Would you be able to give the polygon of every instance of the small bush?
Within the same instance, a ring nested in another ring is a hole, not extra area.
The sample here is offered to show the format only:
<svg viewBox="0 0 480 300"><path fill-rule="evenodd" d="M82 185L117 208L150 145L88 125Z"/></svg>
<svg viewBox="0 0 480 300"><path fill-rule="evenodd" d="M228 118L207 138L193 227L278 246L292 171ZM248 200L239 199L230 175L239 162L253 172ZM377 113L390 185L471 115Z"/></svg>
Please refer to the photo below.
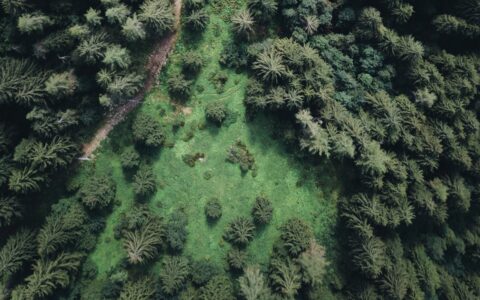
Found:
<svg viewBox="0 0 480 300"><path fill-rule="evenodd" d="M81 200L84 205L91 209L104 208L108 206L113 202L115 198L116 188L115 182L110 178L106 176L94 176L87 181L85 185L81 188L80 193Z"/></svg>
<svg viewBox="0 0 480 300"><path fill-rule="evenodd" d="M199 260L201 261L196 261L192 263L191 269L191 273L192 281L195 285L201 286L205 284L213 277L219 273L217 268L208 261L206 260Z"/></svg>
<svg viewBox="0 0 480 300"><path fill-rule="evenodd" d="M222 101L216 101L208 103L205 109L205 113L207 120L208 120L215 123L219 125L223 123L226 119L228 116L228 110L224 102Z"/></svg>
<svg viewBox="0 0 480 300"><path fill-rule="evenodd" d="M292 256L296 256L307 249L314 238L312 230L310 226L304 221L300 219L296 218L292 218L285 223L281 228L281 237L283 244L287 250Z"/></svg>
<svg viewBox="0 0 480 300"><path fill-rule="evenodd" d="M132 128L134 139L139 142L147 146L154 147L159 147L164 143L165 139L165 134L163 129L161 125L157 120L150 116L145 114L138 114L134 121Z"/></svg>
<svg viewBox="0 0 480 300"><path fill-rule="evenodd" d="M248 259L248 255L246 251L244 250L239 249L235 247L233 247L228 251L227 256L227 261L230 268L236 271L244 270L242 269L247 266Z"/></svg>
<svg viewBox="0 0 480 300"><path fill-rule="evenodd" d="M202 57L198 52L194 51L189 51L184 54L182 59L183 67L184 71L189 72L193 74L197 74L201 69L204 65L204 61Z"/></svg>
<svg viewBox="0 0 480 300"><path fill-rule="evenodd" d="M273 212L273 208L271 202L267 198L261 197L257 197L254 206L252 210L252 215L254 219L254 221L258 224L267 224L271 221Z"/></svg>
<svg viewBox="0 0 480 300"><path fill-rule="evenodd" d="M219 219L222 215L222 207L218 199L216 198L212 198L206 203L205 208L205 214L209 220L214 221Z"/></svg>
<svg viewBox="0 0 480 300"><path fill-rule="evenodd" d="M240 246L244 246L247 244L253 239L254 235L255 226L251 220L245 217L238 217L229 224L224 234L224 238L228 241L235 244Z"/></svg>
<svg viewBox="0 0 480 300"><path fill-rule="evenodd" d="M150 166L144 165L138 171L135 175L133 179L133 184L132 184L134 191L137 196L143 197L148 196L152 194L156 191L156 178L152 168Z"/></svg>
<svg viewBox="0 0 480 300"><path fill-rule="evenodd" d="M140 157L138 153L133 147L129 147L122 153L120 158L122 167L127 170L133 170L139 167L140 163Z"/></svg>

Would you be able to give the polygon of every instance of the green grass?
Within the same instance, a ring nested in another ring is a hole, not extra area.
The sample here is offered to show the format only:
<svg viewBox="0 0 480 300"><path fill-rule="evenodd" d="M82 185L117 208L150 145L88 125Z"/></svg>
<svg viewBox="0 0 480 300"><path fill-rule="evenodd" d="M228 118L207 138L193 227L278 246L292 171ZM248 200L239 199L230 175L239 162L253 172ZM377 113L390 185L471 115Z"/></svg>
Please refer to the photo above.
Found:
<svg viewBox="0 0 480 300"><path fill-rule="evenodd" d="M225 255L230 246L222 238L226 224L237 216L250 216L252 206L256 196L264 195L273 202L274 214L271 224L257 231L256 237L247 249L253 262L266 264L274 243L279 237L279 226L289 218L298 217L311 223L318 239L326 246L331 246L336 213L335 206L340 190L339 180L336 176L332 165L307 165L298 160L278 141L272 138L276 125L266 117L260 115L252 121L246 121L243 101L247 80L246 74L237 74L231 70L225 70L229 77L223 92L219 94L209 80L210 76L221 70L218 60L224 46L230 38L229 31L221 16L211 15L211 22L202 39L195 44L195 48L207 59L207 63L195 83L194 93L190 101L185 104L192 111L185 119L185 126L168 138L174 147L165 147L150 158L159 182L158 192L148 201L152 209L158 214L166 217L177 209L183 209L188 215L188 240L183 253L195 259L208 259L218 264L224 264ZM111 173L117 184L118 203L108 218L106 228L100 237L96 248L89 258L98 266L99 277L104 277L108 271L120 262L125 256L121 243L113 238L113 230L121 215L133 205L135 200L130 183L122 172L119 159L122 148L131 144L129 121L120 125L103 144L96 157L95 168L99 171ZM177 114L166 91L164 78L177 69L182 54L187 48L184 39L180 39L169 65L161 75L162 81L147 97L139 110L157 117L165 124ZM258 169L257 177L253 177L251 171L243 175L239 166L226 162L227 149L238 139L242 140L255 158ZM207 103L220 99L226 101L227 105L236 115L236 122L220 128L205 122L204 108ZM223 206L223 214L220 220L212 225L208 223L204 214L204 205L211 196L219 198ZM205 159L192 168L182 162L182 155L197 152L205 153ZM182 139L190 128L196 128L192 139L186 140ZM205 177L206 171L214 175L208 181Z"/></svg>

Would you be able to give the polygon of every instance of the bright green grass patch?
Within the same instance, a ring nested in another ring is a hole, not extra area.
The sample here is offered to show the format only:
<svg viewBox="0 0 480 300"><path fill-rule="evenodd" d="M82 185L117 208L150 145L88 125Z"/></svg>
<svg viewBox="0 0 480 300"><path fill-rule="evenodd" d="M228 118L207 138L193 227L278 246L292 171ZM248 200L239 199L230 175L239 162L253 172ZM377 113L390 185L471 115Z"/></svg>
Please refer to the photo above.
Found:
<svg viewBox="0 0 480 300"><path fill-rule="evenodd" d="M207 59L207 63L195 83L194 94L183 108L187 113L184 127L170 137L173 147L164 147L151 160L159 182L158 192L148 201L152 210L166 218L177 209L183 209L188 215L188 239L183 253L195 259L208 259L219 264L224 264L224 259L230 246L222 237L226 225L237 216L250 216L255 197L262 195L270 198L274 207L274 214L271 224L257 231L256 237L247 249L253 262L266 264L274 243L279 237L279 226L291 217L298 217L311 223L318 239L327 246L331 246L336 213L335 207L340 187L332 165L310 166L297 160L281 143L271 137L276 125L263 116L258 116L252 121L246 121L243 100L248 76L226 69L229 78L222 92L218 93L208 78L222 70L218 62L223 47L230 38L228 28L220 17L212 14L210 25L200 41L196 43L196 49ZM131 143L128 122L118 127L104 144L96 159L96 169L110 172L117 183L117 195L120 205L115 207L108 219L106 229L100 236L98 245L90 258L97 264L100 278L125 257L121 243L113 238L114 228L121 214L135 203L131 186L122 171L119 161L119 154L124 147ZM173 108L165 87L165 79L148 97L139 110L157 117L166 125L180 108ZM242 174L239 166L226 162L227 150L237 140L241 140L254 155L258 169L256 178L250 172ZM230 124L219 128L205 121L204 109L208 102L222 99L236 116ZM220 220L212 225L207 222L204 212L205 202L212 197L217 197L223 205L223 214ZM178 69L181 54L186 49L184 41L180 40L167 68L161 78ZM204 153L205 157L192 168L185 164L181 158L184 154ZM191 129L195 128L192 139L184 138ZM210 180L205 174L213 174Z"/></svg>

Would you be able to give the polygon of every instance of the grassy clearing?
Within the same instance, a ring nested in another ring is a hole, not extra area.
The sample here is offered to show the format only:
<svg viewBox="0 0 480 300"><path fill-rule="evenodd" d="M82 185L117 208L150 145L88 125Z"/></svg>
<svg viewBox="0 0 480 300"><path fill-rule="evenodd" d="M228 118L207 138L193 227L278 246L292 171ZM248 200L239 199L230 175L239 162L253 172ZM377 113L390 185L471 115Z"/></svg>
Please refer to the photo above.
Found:
<svg viewBox="0 0 480 300"><path fill-rule="evenodd" d="M184 253L195 259L206 258L220 265L224 264L224 257L230 246L222 238L226 224L237 216L249 216L256 196L263 195L269 198L274 206L274 216L271 224L258 231L254 240L247 248L252 260L263 265L267 262L273 244L279 237L278 227L290 217L299 217L311 222L320 241L327 246L331 243L332 227L335 221L335 205L339 192L339 180L335 177L334 167L330 165L311 166L307 167L292 156L281 143L271 137L276 125L263 116L259 116L252 121L246 122L243 101L247 79L246 74L238 74L230 70L223 70L229 76L222 93L218 91L208 79L222 70L218 62L223 47L230 37L228 28L221 16L213 14L208 28L201 39L195 43L195 49L201 52L207 63L196 81L192 98L184 107L172 106L163 80L149 95L139 110L158 117L165 124L182 113L180 107L185 114L185 126L170 136L169 141L173 147L165 147L149 158L158 177L159 185L157 193L149 200L149 204L155 212L166 217L179 208L189 214L188 239ZM123 148L131 144L128 120L116 128L97 154L95 167L98 171L111 173L117 183L117 194L118 202L108 219L106 228L90 258L98 267L100 277L104 277L108 271L120 262L125 255L121 243L113 238L113 230L122 212L127 211L134 203L133 191L120 166L119 155ZM239 138L254 155L258 169L256 178L249 172L243 175L238 165L226 163L227 149ZM208 103L221 99L227 102L227 107L237 115L230 124L219 128L205 121L204 108ZM204 214L204 205L211 196L219 198L223 206L223 214L220 220L213 225L208 223ZM170 60L170 65L160 77L165 78L178 67L181 55L187 48L182 38ZM204 153L206 157L193 168L185 164L182 159L183 154Z"/></svg>

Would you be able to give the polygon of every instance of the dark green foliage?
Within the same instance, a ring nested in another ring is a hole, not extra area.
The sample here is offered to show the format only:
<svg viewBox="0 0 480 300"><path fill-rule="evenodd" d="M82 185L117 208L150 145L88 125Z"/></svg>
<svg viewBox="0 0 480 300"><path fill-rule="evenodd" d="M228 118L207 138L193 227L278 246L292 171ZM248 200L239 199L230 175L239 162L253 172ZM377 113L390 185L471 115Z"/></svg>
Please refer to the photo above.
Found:
<svg viewBox="0 0 480 300"><path fill-rule="evenodd" d="M279 260L275 260L271 262L270 268L271 268L270 278L274 286L276 291L287 298L294 298L301 286L300 268L290 260L284 261Z"/></svg>
<svg viewBox="0 0 480 300"><path fill-rule="evenodd" d="M202 160L205 158L205 155L206 154L197 152L198 153L190 154L186 154L182 155L182 159L184 163L193 168L195 165L197 161Z"/></svg>
<svg viewBox="0 0 480 300"><path fill-rule="evenodd" d="M137 226L126 229L123 235L123 244L128 256L128 261L132 264L142 264L154 258L157 254L159 249L164 243L165 229L160 219L151 217L147 215L147 217L143 217L139 221L141 222Z"/></svg>
<svg viewBox="0 0 480 300"><path fill-rule="evenodd" d="M222 206L218 199L216 198L212 198L207 201L207 202L204 209L205 213L205 214L209 220L215 221L219 219L222 215Z"/></svg>
<svg viewBox="0 0 480 300"><path fill-rule="evenodd" d="M245 273L238 280L240 287L240 291L243 296L246 300L267 299L272 298L271 293L267 285L267 280L261 272L258 266L249 266L245 268Z"/></svg>
<svg viewBox="0 0 480 300"><path fill-rule="evenodd" d="M323 282L323 278L327 270L326 270L328 263L325 256L325 251L323 247L319 245L316 241L313 241L307 249L300 255L298 259L298 263L301 269L302 275L302 280L306 283L313 287L320 286Z"/></svg>
<svg viewBox="0 0 480 300"><path fill-rule="evenodd" d="M205 259L206 260L194 261L191 265L191 278L193 283L199 286L202 286L208 282L213 277L219 273L219 272L218 268L209 261Z"/></svg>
<svg viewBox="0 0 480 300"><path fill-rule="evenodd" d="M135 140L140 143L147 146L152 147L159 147L164 143L165 139L165 135L164 130L157 120L150 116L146 114L138 114L135 119L132 126L133 135Z"/></svg>
<svg viewBox="0 0 480 300"><path fill-rule="evenodd" d="M156 191L156 178L152 168L148 165L144 165L139 168L137 172L134 176L132 185L136 195L142 197L148 196L152 194Z"/></svg>
<svg viewBox="0 0 480 300"><path fill-rule="evenodd" d="M18 199L11 197L0 197L0 228L12 225L19 219L22 217L22 212L23 208Z"/></svg>
<svg viewBox="0 0 480 300"><path fill-rule="evenodd" d="M242 172L246 172L249 170L255 170L255 160L252 154L248 150L245 144L238 139L235 144L230 147L227 152L227 161L233 163L239 164L240 168Z"/></svg>
<svg viewBox="0 0 480 300"><path fill-rule="evenodd" d="M243 270L246 266L248 262L249 257L247 252L246 251L246 250L239 249L235 247L231 247L227 254L227 261L230 268L234 270L239 271Z"/></svg>
<svg viewBox="0 0 480 300"><path fill-rule="evenodd" d="M238 217L230 222L227 227L224 234L224 238L231 243L243 246L249 243L253 239L254 235L255 226L251 220L245 217Z"/></svg>
<svg viewBox="0 0 480 300"><path fill-rule="evenodd" d="M186 18L186 23L188 27L195 31L200 31L205 29L208 24L209 20L209 16L206 10L207 9L197 9L199 10L194 10L189 13Z"/></svg>
<svg viewBox="0 0 480 300"><path fill-rule="evenodd" d="M25 194L36 191L40 190L40 185L45 179L37 173L33 168L26 168L22 169L13 169L9 178L8 186L11 191L20 194Z"/></svg>
<svg viewBox="0 0 480 300"><path fill-rule="evenodd" d="M145 39L146 35L145 27L143 23L142 22L138 20L137 15L134 14L132 17L128 17L125 22L122 26L122 33L128 41L136 41Z"/></svg>
<svg viewBox="0 0 480 300"><path fill-rule="evenodd" d="M33 273L25 279L26 283L24 286L19 286L13 293L13 298L16 299L16 294L19 299L33 299L44 298L51 295L56 289L67 287L73 279L75 273L79 268L83 255L80 253L62 253L51 260L38 259L33 266Z"/></svg>
<svg viewBox="0 0 480 300"><path fill-rule="evenodd" d="M8 238L3 246L0 251L0 278L5 279L19 271L20 271L23 265L34 258L35 252L34 234L30 231L24 229L20 229L13 235Z"/></svg>
<svg viewBox="0 0 480 300"><path fill-rule="evenodd" d="M208 103L205 109L205 113L206 117L208 120L217 124L221 124L227 119L229 112L224 102L220 100L221 101L216 101Z"/></svg>
<svg viewBox="0 0 480 300"><path fill-rule="evenodd" d="M121 157L121 163L123 168L127 170L133 170L139 167L140 163L140 157L138 153L134 148L135 147L130 147L128 148L122 152Z"/></svg>
<svg viewBox="0 0 480 300"><path fill-rule="evenodd" d="M202 300L218 299L219 300L231 300L235 299L233 292L233 288L230 280L225 276L219 275L212 278L205 286L200 289L200 294L199 299Z"/></svg>
<svg viewBox="0 0 480 300"><path fill-rule="evenodd" d="M173 74L168 80L168 89L170 93L174 96L181 98L179 99L184 99L189 97L191 93L191 81L185 79L184 75L180 73L176 74Z"/></svg>
<svg viewBox="0 0 480 300"><path fill-rule="evenodd" d="M243 9L238 11L232 16L232 17L231 21L236 34L239 36L247 36L247 37L252 34L253 34L255 21L254 20L249 10Z"/></svg>
<svg viewBox="0 0 480 300"><path fill-rule="evenodd" d="M192 74L196 74L201 70L204 65L204 60L201 54L196 51L189 51L184 54L182 58L183 68L186 72L188 72Z"/></svg>
<svg viewBox="0 0 480 300"><path fill-rule="evenodd" d="M20 60L5 58L0 59L0 103L5 103L14 101L22 105L29 105L41 100L42 96L44 95L43 86L46 79L46 74L41 71L38 67L28 60Z"/></svg>
<svg viewBox="0 0 480 300"><path fill-rule="evenodd" d="M107 176L103 175L98 175L90 178L80 190L80 194L81 200L84 205L90 209L100 209L104 208L108 206L114 201L116 192L116 187L114 181Z"/></svg>
<svg viewBox="0 0 480 300"><path fill-rule="evenodd" d="M140 8L140 13L138 14L139 20L145 23L150 30L154 33L162 33L168 31L172 29L174 24L174 20L173 11L170 2L166 1L158 0L147 0L143 2Z"/></svg>
<svg viewBox="0 0 480 300"><path fill-rule="evenodd" d="M83 208L79 203L75 202L72 204L68 204L68 208L61 208L62 202L60 202L59 206L51 215L47 217L45 223L40 230L37 236L38 252L41 257L45 257L53 255L63 249L69 244L77 242L84 232L82 230L87 217L86 213Z"/></svg>
<svg viewBox="0 0 480 300"><path fill-rule="evenodd" d="M260 196L256 198L254 205L252 209L252 215L255 222L259 224L267 224L271 221L273 212L273 208L272 204L269 199L268 199L264 197Z"/></svg>
<svg viewBox="0 0 480 300"><path fill-rule="evenodd" d="M285 247L292 256L298 256L302 252L306 250L311 244L313 239L313 233L311 227L306 222L302 220L297 218L293 218L284 223L281 228L281 238Z"/></svg>
<svg viewBox="0 0 480 300"><path fill-rule="evenodd" d="M187 215L181 211L175 211L170 217L166 227L166 240L168 245L171 250L176 251L181 251L184 247L187 237L187 231L186 227L188 223Z"/></svg>
<svg viewBox="0 0 480 300"><path fill-rule="evenodd" d="M160 278L162 287L162 291L169 295L176 294L185 284L186 280L190 273L190 268L189 263L187 259L183 257L173 256L168 256L163 259L162 266L162 271L160 274Z"/></svg>
<svg viewBox="0 0 480 300"><path fill-rule="evenodd" d="M153 298L155 294L156 290L154 281L151 277L146 277L138 280L134 282L127 282L124 286L119 296L119 300L148 300Z"/></svg>

